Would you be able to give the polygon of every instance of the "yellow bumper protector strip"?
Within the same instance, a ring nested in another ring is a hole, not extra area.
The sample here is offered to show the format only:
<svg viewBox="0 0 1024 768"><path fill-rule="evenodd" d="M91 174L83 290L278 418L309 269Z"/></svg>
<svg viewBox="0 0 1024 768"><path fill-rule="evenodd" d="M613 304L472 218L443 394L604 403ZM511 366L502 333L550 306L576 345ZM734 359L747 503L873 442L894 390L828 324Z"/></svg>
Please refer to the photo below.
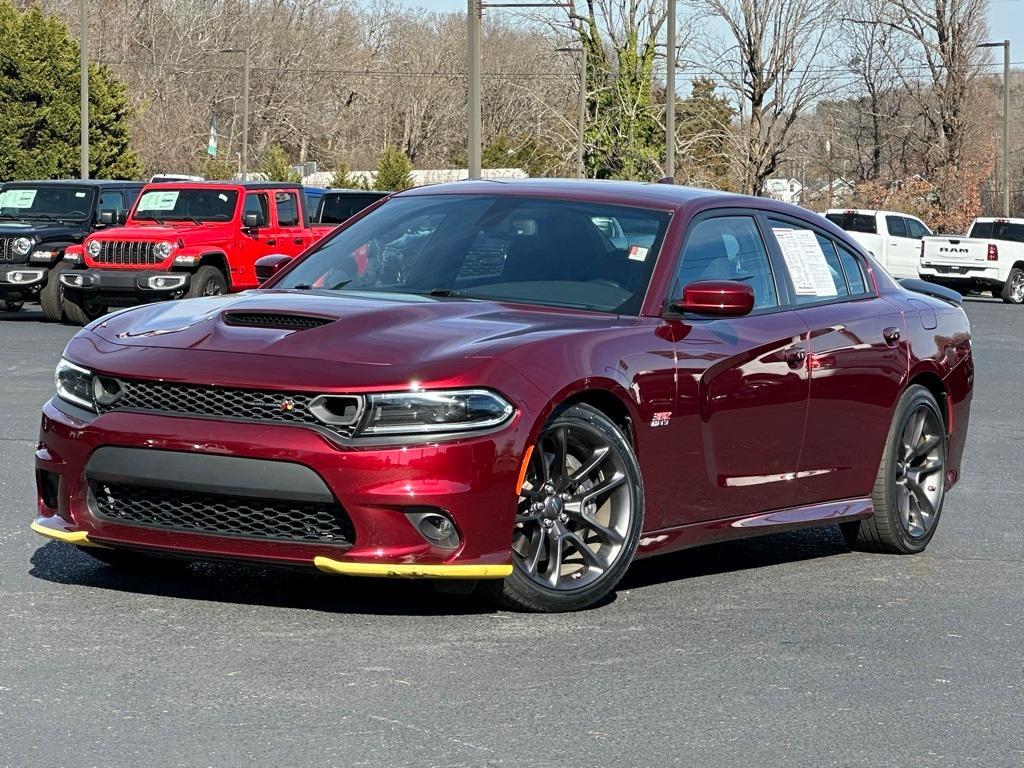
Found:
<svg viewBox="0 0 1024 768"><path fill-rule="evenodd" d="M37 520L30 523L30 528L35 532L46 537L62 542L84 547L109 548L103 545L90 541L86 532L82 531L68 530L61 527L56 527L45 525Z"/></svg>
<svg viewBox="0 0 1024 768"><path fill-rule="evenodd" d="M341 561L322 556L316 556L313 563L319 570L328 573L354 576L390 578L465 579L498 579L508 577L514 568L511 564L426 564L353 562Z"/></svg>

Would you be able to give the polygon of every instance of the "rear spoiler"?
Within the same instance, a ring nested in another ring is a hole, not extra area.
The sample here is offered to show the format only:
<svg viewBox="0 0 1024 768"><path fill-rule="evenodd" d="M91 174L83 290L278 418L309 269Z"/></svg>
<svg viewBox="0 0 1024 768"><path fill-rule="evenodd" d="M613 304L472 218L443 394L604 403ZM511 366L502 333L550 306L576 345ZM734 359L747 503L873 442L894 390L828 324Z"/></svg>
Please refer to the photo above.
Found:
<svg viewBox="0 0 1024 768"><path fill-rule="evenodd" d="M950 302L958 306L962 304L963 298L961 294L954 290L940 285L919 279L907 278L902 278L897 281L904 289Z"/></svg>

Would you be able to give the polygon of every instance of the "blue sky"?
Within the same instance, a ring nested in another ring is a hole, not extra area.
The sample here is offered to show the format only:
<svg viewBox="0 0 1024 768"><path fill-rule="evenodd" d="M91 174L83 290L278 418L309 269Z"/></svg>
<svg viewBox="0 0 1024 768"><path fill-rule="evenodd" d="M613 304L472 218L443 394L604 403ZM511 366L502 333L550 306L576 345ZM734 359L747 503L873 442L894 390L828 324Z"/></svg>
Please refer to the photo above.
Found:
<svg viewBox="0 0 1024 768"><path fill-rule="evenodd" d="M989 0L990 4L989 19L991 40L1011 39L1011 60L1015 62L1024 62L1024 0ZM419 7L440 11L465 11L468 3L464 0L396 0L399 4L411 7ZM1001 62L1002 50L992 51L993 58ZM502 0L502 2L514 2L517 0Z"/></svg>

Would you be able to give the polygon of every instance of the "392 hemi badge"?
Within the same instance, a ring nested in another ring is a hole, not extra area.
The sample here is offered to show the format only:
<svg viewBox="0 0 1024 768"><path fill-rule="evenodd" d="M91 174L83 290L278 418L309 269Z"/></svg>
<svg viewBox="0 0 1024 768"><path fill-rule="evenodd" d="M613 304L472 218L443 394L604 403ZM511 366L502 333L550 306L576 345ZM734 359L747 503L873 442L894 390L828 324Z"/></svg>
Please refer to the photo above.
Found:
<svg viewBox="0 0 1024 768"><path fill-rule="evenodd" d="M650 426L653 428L667 426L669 423L673 412L656 412L652 414Z"/></svg>
<svg viewBox="0 0 1024 768"><path fill-rule="evenodd" d="M296 406L295 402L290 399L286 399L281 401L278 407L281 412L289 413L294 411Z"/></svg>

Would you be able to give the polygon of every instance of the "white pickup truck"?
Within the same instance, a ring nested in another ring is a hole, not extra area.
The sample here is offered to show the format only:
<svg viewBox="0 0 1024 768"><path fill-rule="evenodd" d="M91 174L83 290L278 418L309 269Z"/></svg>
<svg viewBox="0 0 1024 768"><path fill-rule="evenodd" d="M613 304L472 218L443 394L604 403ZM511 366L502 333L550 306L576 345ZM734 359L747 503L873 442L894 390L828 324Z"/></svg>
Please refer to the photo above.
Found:
<svg viewBox="0 0 1024 768"><path fill-rule="evenodd" d="M1024 219L978 218L973 222L967 237L927 237L922 240L919 272L922 279L954 289L962 293L970 291L990 291L994 296L1012 304L1024 304Z"/></svg>
<svg viewBox="0 0 1024 768"><path fill-rule="evenodd" d="M919 278L918 270L921 238L932 234L931 230L919 219L908 214L890 211L857 209L831 209L825 212L825 217L847 232L861 245L874 256L891 275L898 278Z"/></svg>

